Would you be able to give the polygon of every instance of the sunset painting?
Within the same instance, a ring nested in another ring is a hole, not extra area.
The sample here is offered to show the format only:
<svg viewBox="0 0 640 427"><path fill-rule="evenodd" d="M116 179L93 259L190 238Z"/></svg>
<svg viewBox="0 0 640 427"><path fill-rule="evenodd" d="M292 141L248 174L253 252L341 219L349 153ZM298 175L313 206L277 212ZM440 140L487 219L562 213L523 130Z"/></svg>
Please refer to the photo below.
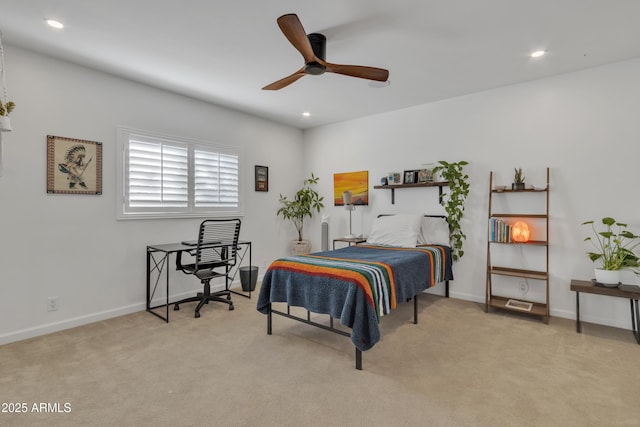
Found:
<svg viewBox="0 0 640 427"><path fill-rule="evenodd" d="M368 171L360 171L356 172L351 172L334 174L334 206L343 206L343 192L349 190L352 192L352 200L354 205L368 205Z"/></svg>

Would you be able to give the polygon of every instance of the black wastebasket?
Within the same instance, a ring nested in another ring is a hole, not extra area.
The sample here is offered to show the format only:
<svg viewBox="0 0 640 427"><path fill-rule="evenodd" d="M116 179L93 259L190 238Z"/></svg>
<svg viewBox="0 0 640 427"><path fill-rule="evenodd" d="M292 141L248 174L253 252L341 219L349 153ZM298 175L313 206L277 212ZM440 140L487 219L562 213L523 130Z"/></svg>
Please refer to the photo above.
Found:
<svg viewBox="0 0 640 427"><path fill-rule="evenodd" d="M242 290L246 292L250 292L254 291L256 286L258 273L258 266L245 266L239 268L240 272L240 278L241 282Z"/></svg>

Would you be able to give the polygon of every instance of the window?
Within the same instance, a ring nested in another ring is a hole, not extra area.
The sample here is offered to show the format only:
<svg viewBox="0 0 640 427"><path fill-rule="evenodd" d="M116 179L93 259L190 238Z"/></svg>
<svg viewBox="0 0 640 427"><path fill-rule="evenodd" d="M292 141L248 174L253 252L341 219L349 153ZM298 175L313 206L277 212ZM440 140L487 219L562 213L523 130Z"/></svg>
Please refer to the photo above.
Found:
<svg viewBox="0 0 640 427"><path fill-rule="evenodd" d="M242 215L242 207L239 175L241 164L239 151L223 147L210 145L205 143L152 134L148 132L118 128L118 148L123 157L119 160L118 182L118 218L162 218Z"/></svg>

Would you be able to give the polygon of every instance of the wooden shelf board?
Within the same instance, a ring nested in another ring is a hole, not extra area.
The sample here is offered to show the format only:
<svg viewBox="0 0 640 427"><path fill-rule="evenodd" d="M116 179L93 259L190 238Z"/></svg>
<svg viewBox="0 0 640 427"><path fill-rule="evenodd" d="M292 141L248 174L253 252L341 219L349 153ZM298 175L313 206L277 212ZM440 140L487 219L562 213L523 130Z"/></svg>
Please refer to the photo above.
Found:
<svg viewBox="0 0 640 427"><path fill-rule="evenodd" d="M400 188L423 187L442 187L450 185L446 180L442 182L423 183L403 184L398 184L378 185L374 186L374 189L393 189Z"/></svg>
<svg viewBox="0 0 640 427"><path fill-rule="evenodd" d="M543 214L527 214L507 213L491 213L490 218L529 218L536 219L534 218L547 219L549 215Z"/></svg>
<svg viewBox="0 0 640 427"><path fill-rule="evenodd" d="M507 242L491 241L488 242L492 243L502 244L515 245L521 245L542 246L547 246L547 242L545 241L539 241L529 240L531 241L523 242Z"/></svg>
<svg viewBox="0 0 640 427"><path fill-rule="evenodd" d="M513 312L528 314L546 317L547 315L547 308L546 304L542 303L524 300L517 298L511 298L493 295L490 298L488 305L495 308L506 310ZM531 311L522 310L506 307L506 303L511 299L521 301L533 304Z"/></svg>
<svg viewBox="0 0 640 427"><path fill-rule="evenodd" d="M514 190L506 188L503 190L497 190L493 189L492 192L495 193L515 193L536 192L547 192L549 188L541 189L535 189L529 188L531 189L518 190Z"/></svg>
<svg viewBox="0 0 640 427"><path fill-rule="evenodd" d="M507 276L516 277L526 278L540 280L547 280L548 276L546 272L542 271L529 270L492 266L489 271L492 274Z"/></svg>

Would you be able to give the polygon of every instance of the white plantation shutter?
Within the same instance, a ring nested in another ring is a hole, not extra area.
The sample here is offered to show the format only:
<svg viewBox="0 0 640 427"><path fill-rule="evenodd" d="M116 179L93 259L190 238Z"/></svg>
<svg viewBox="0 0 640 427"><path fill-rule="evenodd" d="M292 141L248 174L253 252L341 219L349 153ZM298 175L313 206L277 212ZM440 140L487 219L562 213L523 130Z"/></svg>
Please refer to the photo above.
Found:
<svg viewBox="0 0 640 427"><path fill-rule="evenodd" d="M195 204L196 207L233 207L238 205L239 198L238 167L238 156L224 153L215 153L196 149L194 152L194 168L195 172L194 176Z"/></svg>
<svg viewBox="0 0 640 427"><path fill-rule="evenodd" d="M240 180L240 157L238 152L224 148L188 141L180 141L173 138L153 135L121 128L118 132L118 143L123 155L122 163L119 167L119 219L134 218L196 216L209 216L213 214L241 214Z"/></svg>
<svg viewBox="0 0 640 427"><path fill-rule="evenodd" d="M129 206L134 208L188 207L188 148L138 141L140 140L129 140L128 195Z"/></svg>

